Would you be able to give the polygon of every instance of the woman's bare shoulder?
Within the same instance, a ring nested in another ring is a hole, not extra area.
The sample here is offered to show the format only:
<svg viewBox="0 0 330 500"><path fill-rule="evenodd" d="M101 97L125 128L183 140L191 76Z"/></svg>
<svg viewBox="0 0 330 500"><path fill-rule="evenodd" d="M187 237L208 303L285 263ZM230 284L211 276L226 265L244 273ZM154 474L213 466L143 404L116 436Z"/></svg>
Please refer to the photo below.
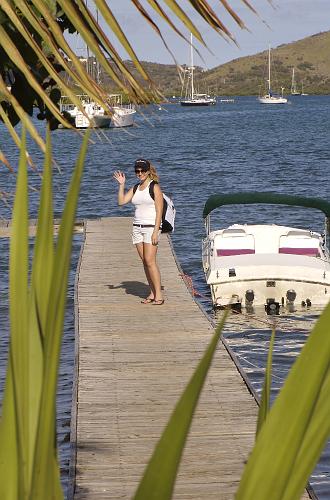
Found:
<svg viewBox="0 0 330 500"><path fill-rule="evenodd" d="M154 181L154 191L160 193L162 192L160 185L158 182Z"/></svg>

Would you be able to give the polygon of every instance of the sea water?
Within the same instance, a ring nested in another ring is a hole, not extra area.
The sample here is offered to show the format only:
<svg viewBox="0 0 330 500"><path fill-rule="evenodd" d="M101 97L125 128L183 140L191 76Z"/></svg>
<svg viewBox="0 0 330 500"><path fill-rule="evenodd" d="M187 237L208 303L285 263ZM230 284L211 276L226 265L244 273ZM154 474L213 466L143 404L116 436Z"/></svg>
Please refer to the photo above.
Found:
<svg viewBox="0 0 330 500"><path fill-rule="evenodd" d="M141 107L134 127L130 129L112 129L93 132L88 150L77 217L88 218L132 215L132 206L117 207L117 184L112 177L114 171L120 168L125 174L128 188L135 183L134 162L137 157L147 157L156 165L164 191L173 197L177 211L175 232L172 236L174 248L184 272L192 279L194 289L201 295L197 298L211 318L215 320L209 291L204 279L201 260L201 242L205 232L202 214L204 204L209 195L244 191L272 191L278 193L320 197L328 200L330 183L330 155L329 151L330 129L330 96L300 96L291 98L287 105L263 105L254 97L236 97L234 103L224 102L205 108L182 107L178 104ZM256 392L260 394L269 340L270 328L262 311L256 318L230 316L225 331L225 338L239 360ZM66 485L70 450L68 444L74 350L73 289L75 267L78 259L81 239L77 236L74 245L58 397L58 426L63 484ZM212 218L214 228L236 223L273 223L324 231L324 218L321 212L304 208L248 205L244 206L227 206L217 210ZM299 352L319 314L316 309L280 317L275 346L272 394L274 398L295 358ZM62 129L52 132L53 153L56 160L54 167L54 184L55 218L60 216L72 171L81 145L81 137L76 132ZM330 450L328 446L310 481L319 499L330 499ZM8 270L8 242L1 240L0 308L2 333L8 330L7 308L8 296L6 277ZM0 190L5 192L8 205L0 202L0 216L10 219L15 177L2 166L0 170ZM19 154L4 126L0 124L1 142L0 148L6 155L12 166L16 168ZM42 170L43 156L34 143L29 139L29 150L37 167ZM0 347L0 384L3 379L6 354L6 335L2 335ZM30 189L30 215L35 218L37 214L38 192ZM40 185L39 174L30 169L30 186L37 189ZM44 122L33 121L44 137Z"/></svg>

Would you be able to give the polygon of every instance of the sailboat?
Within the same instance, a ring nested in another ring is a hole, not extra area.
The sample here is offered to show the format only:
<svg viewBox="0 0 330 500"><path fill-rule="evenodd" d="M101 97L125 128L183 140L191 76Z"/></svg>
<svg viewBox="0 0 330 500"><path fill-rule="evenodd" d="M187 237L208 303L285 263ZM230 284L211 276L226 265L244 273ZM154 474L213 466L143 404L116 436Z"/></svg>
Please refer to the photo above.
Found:
<svg viewBox="0 0 330 500"><path fill-rule="evenodd" d="M308 94L309 93L305 93L304 90L303 83L302 81L302 86L301 95L303 96L307 96Z"/></svg>
<svg viewBox="0 0 330 500"><path fill-rule="evenodd" d="M194 75L193 52L192 35L191 33L190 42L190 65L188 69L190 81L190 85L187 93L185 98L180 100L180 104L183 106L201 106L216 105L216 99L211 97L207 94L197 93L195 92L194 83Z"/></svg>
<svg viewBox="0 0 330 500"><path fill-rule="evenodd" d="M282 94L281 95L277 95L272 92L271 87L271 50L269 46L268 53L268 81L267 79L268 87L268 93L263 96L258 97L260 103L267 104L284 104L288 102L287 98L284 97L283 94L284 87L281 88L282 92Z"/></svg>
<svg viewBox="0 0 330 500"><path fill-rule="evenodd" d="M295 70L293 66L292 71L292 78L291 91L291 95L294 96L300 96L301 94L297 89L296 85L295 76Z"/></svg>
<svg viewBox="0 0 330 500"><path fill-rule="evenodd" d="M109 94L108 99L109 106L111 110L111 114L107 109L105 109L87 95L77 95L79 99L84 112L70 101L66 96L62 96L60 103L60 111L76 129L85 129L90 127L94 128L125 127L133 126L134 122L134 116L137 112L131 104L126 106L122 104L122 94ZM100 76L101 72L99 62L92 60L89 55L89 48L87 45L87 58L86 60L87 72L94 77L98 85L101 85ZM98 24L98 10L96 10L96 19ZM95 75L93 72L95 64Z"/></svg>

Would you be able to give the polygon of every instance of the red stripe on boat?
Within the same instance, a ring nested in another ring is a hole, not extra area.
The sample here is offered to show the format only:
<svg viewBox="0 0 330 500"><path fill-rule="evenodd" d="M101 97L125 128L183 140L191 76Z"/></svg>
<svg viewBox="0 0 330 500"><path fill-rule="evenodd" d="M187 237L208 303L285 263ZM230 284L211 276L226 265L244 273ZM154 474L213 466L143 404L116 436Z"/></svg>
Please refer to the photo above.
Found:
<svg viewBox="0 0 330 500"><path fill-rule="evenodd" d="M252 249L217 249L217 256L228 256L237 255L250 254L254 254L256 250Z"/></svg>
<svg viewBox="0 0 330 500"><path fill-rule="evenodd" d="M319 252L317 248L299 248L281 247L283 248L279 248L279 253L286 254L304 255L313 256L319 256Z"/></svg>

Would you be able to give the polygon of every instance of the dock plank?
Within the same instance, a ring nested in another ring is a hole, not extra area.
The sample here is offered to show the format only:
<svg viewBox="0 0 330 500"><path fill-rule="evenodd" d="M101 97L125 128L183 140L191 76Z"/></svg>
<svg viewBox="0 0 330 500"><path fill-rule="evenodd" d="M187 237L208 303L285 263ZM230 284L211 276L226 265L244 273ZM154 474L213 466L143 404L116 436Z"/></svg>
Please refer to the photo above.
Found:
<svg viewBox="0 0 330 500"><path fill-rule="evenodd" d="M189 380L213 333L213 327L192 297L181 277L167 236L162 234L159 249L159 258L166 303L162 306L142 305L140 301L148 292L142 266L130 238L131 218L109 218L87 222L85 240L79 273L76 305L78 314L79 346L79 374L75 429L77 450L76 467L75 500L92 499L128 499L132 497L154 447L181 393ZM234 497L243 468L254 441L257 405L224 346L220 343L198 405L180 467L174 493L174 499L228 500Z"/></svg>

